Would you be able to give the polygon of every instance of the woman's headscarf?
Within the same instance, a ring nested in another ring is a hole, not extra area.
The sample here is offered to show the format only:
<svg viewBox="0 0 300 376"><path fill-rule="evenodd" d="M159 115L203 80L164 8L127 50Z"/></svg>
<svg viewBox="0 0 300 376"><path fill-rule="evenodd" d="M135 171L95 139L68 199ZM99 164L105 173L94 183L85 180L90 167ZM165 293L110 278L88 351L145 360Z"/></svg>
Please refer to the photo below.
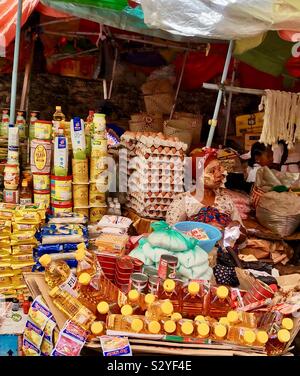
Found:
<svg viewBox="0 0 300 376"><path fill-rule="evenodd" d="M206 168L209 163L214 160L217 159L217 149L205 147L203 148L197 148L193 150L190 154L190 157L192 157L192 175L194 179L196 178L197 164L197 158L204 158L204 168Z"/></svg>

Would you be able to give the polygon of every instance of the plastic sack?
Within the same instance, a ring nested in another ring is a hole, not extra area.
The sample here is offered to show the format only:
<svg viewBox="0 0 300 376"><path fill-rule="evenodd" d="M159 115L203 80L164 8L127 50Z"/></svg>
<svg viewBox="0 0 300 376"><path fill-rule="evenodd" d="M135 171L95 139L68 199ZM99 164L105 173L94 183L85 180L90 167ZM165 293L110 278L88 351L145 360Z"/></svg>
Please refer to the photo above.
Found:
<svg viewBox="0 0 300 376"><path fill-rule="evenodd" d="M194 248L197 244L197 240L191 238L186 236L179 232L171 228L167 223L163 221L154 222L151 226L154 232L149 235L148 240L149 244L154 247L160 247L172 252L180 252L189 250Z"/></svg>

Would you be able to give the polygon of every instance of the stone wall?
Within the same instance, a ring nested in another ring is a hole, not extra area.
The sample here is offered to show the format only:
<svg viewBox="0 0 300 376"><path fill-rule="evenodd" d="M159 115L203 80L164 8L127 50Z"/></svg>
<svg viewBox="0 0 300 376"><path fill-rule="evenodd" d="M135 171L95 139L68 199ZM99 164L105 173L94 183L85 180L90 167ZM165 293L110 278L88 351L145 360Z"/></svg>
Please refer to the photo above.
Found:
<svg viewBox="0 0 300 376"><path fill-rule="evenodd" d="M61 106L68 119L75 115L86 118L89 109L97 109L103 97L102 81L98 80L88 80L76 78L58 76L47 74L33 73L31 79L31 84L29 96L29 110L40 110L42 119L50 120L57 104ZM118 69L112 95L112 101L119 107L124 118L129 118L131 113L144 111L144 103L140 88L145 79L144 75L129 70L121 65ZM186 92L180 91L176 109L180 111L199 113L203 114L204 118L204 124L202 133L202 137L205 141L209 127L206 125L213 112L217 95L216 92L201 89L191 92ZM234 95L232 103L231 120L231 124L229 130L229 134L234 134L234 117L240 114L248 113L257 109L259 98L253 96L241 95ZM0 75L0 108L9 107L10 87L11 75ZM222 137L224 132L225 116L225 112L224 106L220 113L219 126L217 129L216 136ZM22 89L23 75L19 75L18 82L18 88L17 109L20 102L20 96Z"/></svg>

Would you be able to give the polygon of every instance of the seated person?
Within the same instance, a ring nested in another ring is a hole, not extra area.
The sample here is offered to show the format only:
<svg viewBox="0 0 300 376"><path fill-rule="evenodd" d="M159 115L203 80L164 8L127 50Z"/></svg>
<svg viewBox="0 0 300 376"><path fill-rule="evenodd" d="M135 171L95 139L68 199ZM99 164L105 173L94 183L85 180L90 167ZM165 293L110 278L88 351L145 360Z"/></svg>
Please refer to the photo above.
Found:
<svg viewBox="0 0 300 376"><path fill-rule="evenodd" d="M239 213L232 200L221 187L225 179L224 171L217 158L217 149L205 148L198 152L192 155L194 166L197 157L204 157L204 193L202 198L198 197L197 191L181 193L177 195L172 203L169 207L166 217L166 221L171 225L181 221L196 221L209 223L221 229L227 226L233 221L237 221L242 223ZM193 170L193 177L196 178L196 167Z"/></svg>

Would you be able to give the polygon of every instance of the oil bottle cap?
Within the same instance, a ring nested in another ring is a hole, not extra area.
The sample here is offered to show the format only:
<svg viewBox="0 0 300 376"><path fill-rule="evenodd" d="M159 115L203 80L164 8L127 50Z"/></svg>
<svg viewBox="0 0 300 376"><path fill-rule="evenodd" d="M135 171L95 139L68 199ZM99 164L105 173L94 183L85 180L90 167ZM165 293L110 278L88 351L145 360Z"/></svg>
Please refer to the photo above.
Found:
<svg viewBox="0 0 300 376"><path fill-rule="evenodd" d="M197 326L197 331L200 336L207 336L209 333L209 325L206 323L203 322L201 323Z"/></svg>
<svg viewBox="0 0 300 376"><path fill-rule="evenodd" d="M87 273L82 273L79 277L78 279L79 283L83 285L87 285L89 284L91 280L91 276Z"/></svg>
<svg viewBox="0 0 300 376"><path fill-rule="evenodd" d="M250 330L245 330L243 337L244 341L248 344L253 344L255 342L256 336L254 331Z"/></svg>
<svg viewBox="0 0 300 376"><path fill-rule="evenodd" d="M78 248L75 254L75 257L77 261L81 261L85 258L86 252L86 250L81 248L79 250Z"/></svg>
<svg viewBox="0 0 300 376"><path fill-rule="evenodd" d="M200 288L200 287L199 283L195 282L190 282L188 285L188 290L190 294L195 295L199 292Z"/></svg>
<svg viewBox="0 0 300 376"><path fill-rule="evenodd" d="M205 317L203 315L199 315L195 317L194 321L203 322L205 322Z"/></svg>
<svg viewBox="0 0 300 376"><path fill-rule="evenodd" d="M266 331L258 331L256 335L257 339L258 342L262 344L266 344L268 341L268 335Z"/></svg>
<svg viewBox="0 0 300 376"><path fill-rule="evenodd" d="M130 301L137 301L139 298L140 294L137 290L133 289L134 290L130 290L128 293L128 297Z"/></svg>
<svg viewBox="0 0 300 376"><path fill-rule="evenodd" d="M49 296L52 297L54 297L59 290L59 289L57 286L55 287L49 292Z"/></svg>
<svg viewBox="0 0 300 376"><path fill-rule="evenodd" d="M181 325L181 329L183 333L183 334L187 335L191 335L193 333L194 329L193 323L190 321L186 321Z"/></svg>
<svg viewBox="0 0 300 376"><path fill-rule="evenodd" d="M171 317L171 320L176 321L180 321L178 320L182 319L182 315L178 312L174 312Z"/></svg>
<svg viewBox="0 0 300 376"><path fill-rule="evenodd" d="M163 287L166 292L171 292L175 289L176 285L174 280L170 279L166 279L163 284Z"/></svg>
<svg viewBox="0 0 300 376"><path fill-rule="evenodd" d="M222 317L219 319L219 323L223 325L229 325L230 323L229 319L226 317Z"/></svg>
<svg viewBox="0 0 300 376"><path fill-rule="evenodd" d="M134 318L131 324L131 329L135 332L140 332L143 328L143 321L140 319L136 318L135 320Z"/></svg>
<svg viewBox="0 0 300 376"><path fill-rule="evenodd" d="M133 308L129 305L128 304L124 305L121 309L121 314L125 316L129 316L133 314Z"/></svg>
<svg viewBox="0 0 300 376"><path fill-rule="evenodd" d="M97 310L100 314L104 314L104 315L108 313L109 311L109 304L105 301L101 301L97 306Z"/></svg>
<svg viewBox="0 0 300 376"><path fill-rule="evenodd" d="M86 246L85 243L81 242L83 243L79 243L77 246L77 250L86 250Z"/></svg>
<svg viewBox="0 0 300 376"><path fill-rule="evenodd" d="M214 332L217 337L221 338L225 337L225 336L227 332L227 327L222 324L217 324L214 328Z"/></svg>
<svg viewBox="0 0 300 376"><path fill-rule="evenodd" d="M155 301L156 297L154 294L149 293L145 295L145 303L148 305L152 304Z"/></svg>
<svg viewBox="0 0 300 376"><path fill-rule="evenodd" d="M50 255L49 254L45 254L39 258L39 263L44 267L48 266L51 262L52 260Z"/></svg>
<svg viewBox="0 0 300 376"><path fill-rule="evenodd" d="M99 321L96 321L92 323L91 328L91 332L95 335L99 335L103 332L104 328L103 323Z"/></svg>
<svg viewBox="0 0 300 376"><path fill-rule="evenodd" d="M294 326L293 320L290 318L285 318L282 320L282 324L281 324L283 329L292 330Z"/></svg>
<svg viewBox="0 0 300 376"><path fill-rule="evenodd" d="M278 332L277 336L279 341L282 343L286 343L289 342L291 335L290 337L290 332L286 329L280 329Z"/></svg>
<svg viewBox="0 0 300 376"><path fill-rule="evenodd" d="M148 325L148 329L151 334L158 334L160 332L161 328L161 326L159 322L157 321L151 321Z"/></svg>
<svg viewBox="0 0 300 376"><path fill-rule="evenodd" d="M239 320L239 316L237 311L229 311L227 314L227 318L229 322L229 323L233 324L238 322Z"/></svg>
<svg viewBox="0 0 300 376"><path fill-rule="evenodd" d="M217 289L216 293L217 295L220 299L224 299L228 296L229 292L228 288L225 286L219 286Z"/></svg>
<svg viewBox="0 0 300 376"><path fill-rule="evenodd" d="M173 304L169 301L165 301L167 302L162 303L161 308L161 312L162 310L163 314L167 315L171 315L173 311Z"/></svg>
<svg viewBox="0 0 300 376"><path fill-rule="evenodd" d="M168 333L173 333L176 329L176 324L175 322L171 320L167 320L164 324L164 330Z"/></svg>

